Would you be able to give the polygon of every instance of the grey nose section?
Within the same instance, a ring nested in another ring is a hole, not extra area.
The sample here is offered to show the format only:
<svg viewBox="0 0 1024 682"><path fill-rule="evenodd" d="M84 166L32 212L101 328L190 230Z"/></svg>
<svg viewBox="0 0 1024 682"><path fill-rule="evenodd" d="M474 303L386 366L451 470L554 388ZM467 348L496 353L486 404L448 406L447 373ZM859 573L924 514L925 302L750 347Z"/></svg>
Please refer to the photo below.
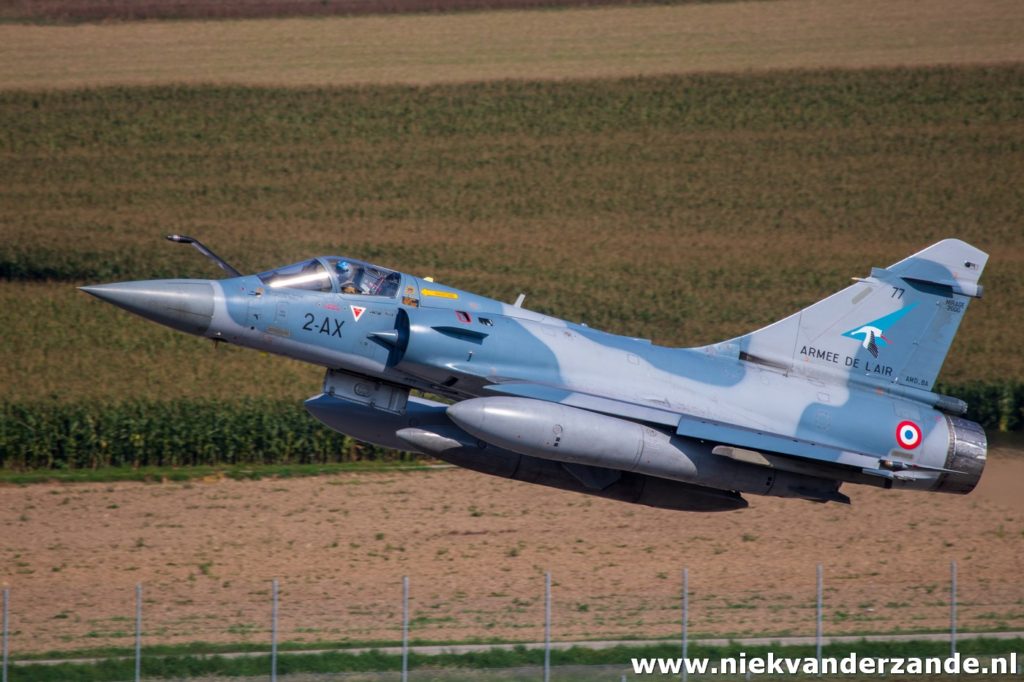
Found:
<svg viewBox="0 0 1024 682"><path fill-rule="evenodd" d="M214 308L214 291L212 283L200 280L150 280L87 286L79 288L84 292L145 318L184 332L200 335L204 334L211 325Z"/></svg>

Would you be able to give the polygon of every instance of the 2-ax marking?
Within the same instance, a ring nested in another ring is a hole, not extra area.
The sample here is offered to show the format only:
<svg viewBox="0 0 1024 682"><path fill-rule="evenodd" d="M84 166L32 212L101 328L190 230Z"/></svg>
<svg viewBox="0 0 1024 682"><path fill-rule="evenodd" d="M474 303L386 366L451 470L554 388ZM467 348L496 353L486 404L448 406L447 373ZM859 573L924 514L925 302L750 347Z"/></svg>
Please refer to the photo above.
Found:
<svg viewBox="0 0 1024 682"><path fill-rule="evenodd" d="M306 321L301 329L312 332L317 332L321 334L326 334L340 338L342 337L341 329L344 324L344 320L339 320L329 316L324 316L318 328L316 328L316 324L317 320L316 316L310 313L305 313L304 318Z"/></svg>

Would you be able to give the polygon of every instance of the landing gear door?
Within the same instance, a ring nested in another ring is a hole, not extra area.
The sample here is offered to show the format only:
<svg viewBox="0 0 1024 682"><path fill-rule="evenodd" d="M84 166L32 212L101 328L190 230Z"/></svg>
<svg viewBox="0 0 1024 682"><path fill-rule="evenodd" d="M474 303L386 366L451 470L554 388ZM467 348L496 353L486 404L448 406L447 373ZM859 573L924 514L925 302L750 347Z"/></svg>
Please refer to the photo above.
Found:
<svg viewBox="0 0 1024 682"><path fill-rule="evenodd" d="M323 390L325 394L395 414L404 414L408 399L409 389L350 373L328 369L325 376Z"/></svg>

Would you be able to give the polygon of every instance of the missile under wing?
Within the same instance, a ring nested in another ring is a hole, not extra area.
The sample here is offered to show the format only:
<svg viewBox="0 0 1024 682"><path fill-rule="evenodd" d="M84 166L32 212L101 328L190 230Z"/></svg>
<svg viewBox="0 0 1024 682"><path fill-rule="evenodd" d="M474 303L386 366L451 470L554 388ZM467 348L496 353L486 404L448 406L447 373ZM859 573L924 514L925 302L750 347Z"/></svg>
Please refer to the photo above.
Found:
<svg viewBox="0 0 1024 682"><path fill-rule="evenodd" d="M639 339L617 336L501 302L359 260L339 256L319 257L254 275L243 275L193 239L177 237L210 257L231 277L219 280L160 280L83 287L87 292L137 314L188 333L297 358L327 368L322 392L306 402L310 412L330 427L364 441L424 453L480 472L651 506L694 511L732 510L746 506L745 493L847 503L843 483L955 493L968 493L982 476L987 445L983 429L964 418L965 403L931 390L970 301L983 294L979 280L988 255L961 241L948 238L886 268L876 268L843 290L770 326L725 342L697 348L667 348ZM414 396L411 391L435 394L440 401Z"/></svg>

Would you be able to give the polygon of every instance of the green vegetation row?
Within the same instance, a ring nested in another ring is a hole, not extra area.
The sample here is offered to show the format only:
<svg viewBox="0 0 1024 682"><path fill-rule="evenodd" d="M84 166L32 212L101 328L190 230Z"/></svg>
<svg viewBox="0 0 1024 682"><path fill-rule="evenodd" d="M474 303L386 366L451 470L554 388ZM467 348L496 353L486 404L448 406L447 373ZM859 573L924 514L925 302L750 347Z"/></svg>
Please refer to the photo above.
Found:
<svg viewBox="0 0 1024 682"><path fill-rule="evenodd" d="M209 675L252 676L267 674L270 667L270 656L260 656L239 658L180 656L148 658L143 654L142 673L146 678L185 678ZM340 651L320 654L289 653L278 657L278 674L395 671L401 669L401 656L376 652L353 654ZM12 667L9 682L51 682L102 682L131 679L135 663L131 658L124 660L109 660L93 664L66 663L52 666L34 664ZM544 651L518 647L513 650L498 650L461 654L426 655L409 653L410 670L424 669L479 670L543 665ZM617 665L627 669L631 658L674 658L679 656L679 643L667 642L660 646L621 646L598 650L581 647L551 651L551 663L556 669L561 666ZM860 657L943 657L949 654L949 642L861 642L823 646L822 657L841 657L854 652ZM706 657L712 659L766 657L769 652L786 657L815 657L815 646L745 646L733 643L726 646L711 646L694 643L689 648L690 657ZM965 656L995 656L1023 650L1023 639L976 639L958 641L958 651ZM437 672L437 679L444 679L443 673Z"/></svg>
<svg viewBox="0 0 1024 682"><path fill-rule="evenodd" d="M90 403L3 403L0 407L0 468L19 470L42 469L95 469L109 467L174 467L252 464L323 464L364 460L385 461L404 461L409 455L358 443L321 425L306 412L301 404L285 401L252 398L233 401L207 400L133 401L113 405Z"/></svg>
<svg viewBox="0 0 1024 682"><path fill-rule="evenodd" d="M202 400L133 401L119 403L9 402L0 403L0 469L19 471L34 470L91 470L107 468L184 467L255 465L318 465L359 461L406 462L412 455L359 443L321 426L297 402L266 399L241 399L231 401L210 399ZM1009 382L1001 384L972 384L942 388L969 401L968 417L980 422L986 429L1007 431L1024 429L1024 382ZM254 475L237 471L233 475Z"/></svg>
<svg viewBox="0 0 1024 682"><path fill-rule="evenodd" d="M11 280L38 281L105 281L123 279L138 279L138 268L130 266L127 258L111 259L101 253L43 248L23 247L19 250L10 249L0 257L0 278ZM145 277L150 279L178 277L181 273L176 273L167 265L151 265ZM135 259L142 254L134 254Z"/></svg>
<svg viewBox="0 0 1024 682"><path fill-rule="evenodd" d="M1003 382L973 382L960 385L950 385L940 384L935 388L938 392L958 397L968 403L967 418L980 423L986 430L1007 432L1024 430L1024 382L1016 380L1010 380Z"/></svg>
<svg viewBox="0 0 1024 682"><path fill-rule="evenodd" d="M217 147L284 142L301 145L313 142L332 144L405 138L520 134L602 133L626 129L642 132L667 128L706 132L720 130L810 130L819 128L916 126L952 123L969 126L1015 122L1020 106L1022 64L996 66L794 71L741 74L695 74L603 80L556 81L508 81L426 86L385 85L326 88L271 88L194 85L95 88L75 91L0 91L4 124L0 149L7 151L57 151L154 148L200 141ZM88 130L83 115L104 126ZM189 112L206 114L196 121Z"/></svg>

